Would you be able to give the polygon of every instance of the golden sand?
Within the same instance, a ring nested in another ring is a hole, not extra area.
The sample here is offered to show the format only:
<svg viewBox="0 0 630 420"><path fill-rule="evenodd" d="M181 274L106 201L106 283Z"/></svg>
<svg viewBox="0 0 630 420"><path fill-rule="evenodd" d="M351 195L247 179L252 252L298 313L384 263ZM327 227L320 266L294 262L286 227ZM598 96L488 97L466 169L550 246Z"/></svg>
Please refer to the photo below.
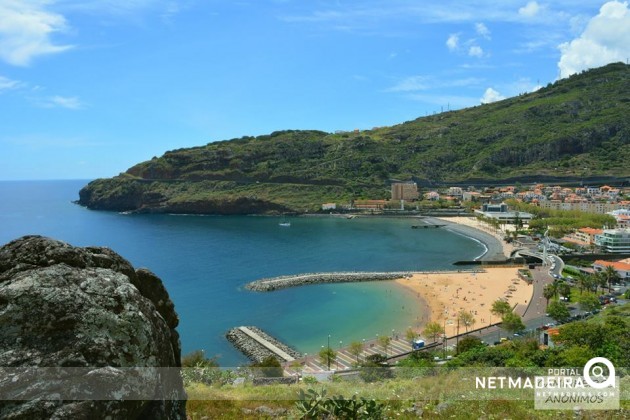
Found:
<svg viewBox="0 0 630 420"><path fill-rule="evenodd" d="M442 325L446 324L446 335L450 337L457 333L457 314L462 310L472 312L476 322L468 329L475 329L500 321L497 317L491 314L492 303L498 299L505 299L515 308L515 312L522 315L532 296L533 286L518 278L516 267L485 268L480 272L417 273L408 278L396 280L397 283L405 287L417 297L422 299L428 304L430 311L429 321L436 321ZM466 332L466 327L460 324L460 333Z"/></svg>

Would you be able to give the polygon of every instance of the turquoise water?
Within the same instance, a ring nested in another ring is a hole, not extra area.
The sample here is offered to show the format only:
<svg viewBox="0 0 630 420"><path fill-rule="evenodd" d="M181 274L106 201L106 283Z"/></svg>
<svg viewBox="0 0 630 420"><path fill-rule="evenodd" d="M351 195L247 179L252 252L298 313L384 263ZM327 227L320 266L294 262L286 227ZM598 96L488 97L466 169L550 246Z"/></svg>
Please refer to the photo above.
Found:
<svg viewBox="0 0 630 420"><path fill-rule="evenodd" d="M307 286L268 293L254 293L242 289L243 284L263 277L321 271L381 271L451 269L453 261L474 258L483 253L484 247L473 240L439 229L409 229L417 221L397 219L292 218L290 228L278 227L280 219L271 217L231 217L155 215L124 215L116 213L91 211L71 203L78 198L78 191L87 181L45 181L39 182L0 182L0 244L26 234L37 234L54 237L78 246L94 245L111 247L136 266L148 267L163 279L181 319L179 329L184 353L202 348L210 355L220 355L221 365L237 365L246 361L223 337L228 328L241 325L255 325L304 352L314 352L326 343L328 334L335 345L391 332L392 328L402 332L419 317L412 298L388 282Z"/></svg>

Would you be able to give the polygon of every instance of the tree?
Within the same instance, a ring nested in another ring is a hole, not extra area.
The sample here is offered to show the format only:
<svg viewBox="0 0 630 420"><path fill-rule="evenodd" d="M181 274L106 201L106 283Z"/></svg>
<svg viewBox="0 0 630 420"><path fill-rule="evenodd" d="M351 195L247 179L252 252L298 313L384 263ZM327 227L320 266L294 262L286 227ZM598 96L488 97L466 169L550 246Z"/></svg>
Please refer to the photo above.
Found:
<svg viewBox="0 0 630 420"><path fill-rule="evenodd" d="M543 289L543 296L546 300L546 305L548 308L549 304L549 300L556 295L556 287L555 283L550 283L552 284L545 285Z"/></svg>
<svg viewBox="0 0 630 420"><path fill-rule="evenodd" d="M608 283L608 279L607 278L604 274L603 272L597 272L592 275L593 280L594 278L594 283L596 291L596 293L601 286L602 289L606 287Z"/></svg>
<svg viewBox="0 0 630 420"><path fill-rule="evenodd" d="M181 365L184 367L195 367L199 368L204 367L218 367L219 365L216 357L211 358L207 358L203 350L197 350L182 356Z"/></svg>
<svg viewBox="0 0 630 420"><path fill-rule="evenodd" d="M570 294L571 290L569 285L565 283L559 283L557 286L557 290L560 295L565 297L568 299L570 299Z"/></svg>
<svg viewBox="0 0 630 420"><path fill-rule="evenodd" d="M424 331L424 335L432 338L433 342L437 342L437 338L441 335L444 334L444 328L437 322L430 322L426 324Z"/></svg>
<svg viewBox="0 0 630 420"><path fill-rule="evenodd" d="M609 292L613 289L612 288L613 283L617 283L620 279L619 275L615 269L612 265L608 265L603 272L603 277L605 278L607 286L608 286Z"/></svg>
<svg viewBox="0 0 630 420"><path fill-rule="evenodd" d="M320 359L321 363L329 368L332 363L336 360L336 353L333 349L326 347L322 347L318 354Z"/></svg>
<svg viewBox="0 0 630 420"><path fill-rule="evenodd" d="M468 328L473 325L476 321L473 314L469 311L467 311L461 310L458 314L458 318L459 322L465 326L466 330L466 332L468 332Z"/></svg>
<svg viewBox="0 0 630 420"><path fill-rule="evenodd" d="M549 316L558 322L564 322L570 318L570 313L566 305L561 302L555 301L549 304L547 308L547 312Z"/></svg>
<svg viewBox="0 0 630 420"><path fill-rule="evenodd" d="M601 306L599 299L595 296L594 296L590 294L588 295L584 295L580 297L579 302L580 308L585 311L589 311L591 312L596 310L600 308Z"/></svg>
<svg viewBox="0 0 630 420"><path fill-rule="evenodd" d="M419 335L418 334L417 332L410 328L408 328L405 334L407 341L412 342L416 339L417 339Z"/></svg>
<svg viewBox="0 0 630 420"><path fill-rule="evenodd" d="M500 299L499 299L492 303L491 313L497 317L500 318L513 311L510 305L507 301Z"/></svg>
<svg viewBox="0 0 630 420"><path fill-rule="evenodd" d="M526 327L523 322L519 315L512 312L509 312L503 316L502 321L501 327L508 332L515 333L523 331Z"/></svg>
<svg viewBox="0 0 630 420"><path fill-rule="evenodd" d="M283 369L279 361L273 356L268 356L260 362L254 363L250 366L254 368L259 368L261 376L266 377L283 377Z"/></svg>
<svg viewBox="0 0 630 420"><path fill-rule="evenodd" d="M580 272L577 277L577 284L581 295L584 289L585 290L590 291L593 286L593 280L592 280L590 275L582 272Z"/></svg>
<svg viewBox="0 0 630 420"><path fill-rule="evenodd" d="M389 348L391 342L391 338L387 335L383 335L378 337L378 340L377 340L379 344L383 349L385 353L385 357L387 357L388 348Z"/></svg>
<svg viewBox="0 0 630 420"><path fill-rule="evenodd" d="M483 344L479 338L472 336L467 336L458 341L456 350L457 354L463 353L474 348L483 346Z"/></svg>
<svg viewBox="0 0 630 420"><path fill-rule="evenodd" d="M355 356L357 364L359 363L359 357L362 352L364 348L364 346L362 342L356 341L354 341L350 343L348 350L351 355Z"/></svg>

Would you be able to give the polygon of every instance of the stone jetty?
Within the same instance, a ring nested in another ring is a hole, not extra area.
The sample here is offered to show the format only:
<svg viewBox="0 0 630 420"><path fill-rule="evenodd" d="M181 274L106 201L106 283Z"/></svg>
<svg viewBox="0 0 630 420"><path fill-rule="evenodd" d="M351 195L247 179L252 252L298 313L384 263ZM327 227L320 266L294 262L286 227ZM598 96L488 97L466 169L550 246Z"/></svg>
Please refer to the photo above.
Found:
<svg viewBox="0 0 630 420"><path fill-rule="evenodd" d="M411 276L414 272L402 271L400 272L344 272L322 273L312 273L261 279L247 284L245 288L249 290L263 292L271 291L290 287L314 284L331 283L363 282L372 281L392 280L401 278Z"/></svg>
<svg viewBox="0 0 630 420"><path fill-rule="evenodd" d="M238 349L251 360L257 362L261 362L267 357L272 356L282 363L286 362L290 362L303 356L301 354L287 345L282 343L257 327L249 326L240 326L229 330L226 334L226 338Z"/></svg>

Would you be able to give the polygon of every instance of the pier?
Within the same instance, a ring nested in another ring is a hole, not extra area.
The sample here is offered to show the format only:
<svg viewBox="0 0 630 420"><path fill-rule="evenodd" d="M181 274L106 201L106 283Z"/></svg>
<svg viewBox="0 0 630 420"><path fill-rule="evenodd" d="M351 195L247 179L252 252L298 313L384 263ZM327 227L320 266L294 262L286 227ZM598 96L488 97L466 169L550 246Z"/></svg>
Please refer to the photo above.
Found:
<svg viewBox="0 0 630 420"><path fill-rule="evenodd" d="M301 354L287 345L282 343L260 329L252 326L241 326L232 329L227 332L226 337L231 343L251 360L257 362L261 362L266 358L270 356L274 357L282 363L287 362L291 362L303 356Z"/></svg>

